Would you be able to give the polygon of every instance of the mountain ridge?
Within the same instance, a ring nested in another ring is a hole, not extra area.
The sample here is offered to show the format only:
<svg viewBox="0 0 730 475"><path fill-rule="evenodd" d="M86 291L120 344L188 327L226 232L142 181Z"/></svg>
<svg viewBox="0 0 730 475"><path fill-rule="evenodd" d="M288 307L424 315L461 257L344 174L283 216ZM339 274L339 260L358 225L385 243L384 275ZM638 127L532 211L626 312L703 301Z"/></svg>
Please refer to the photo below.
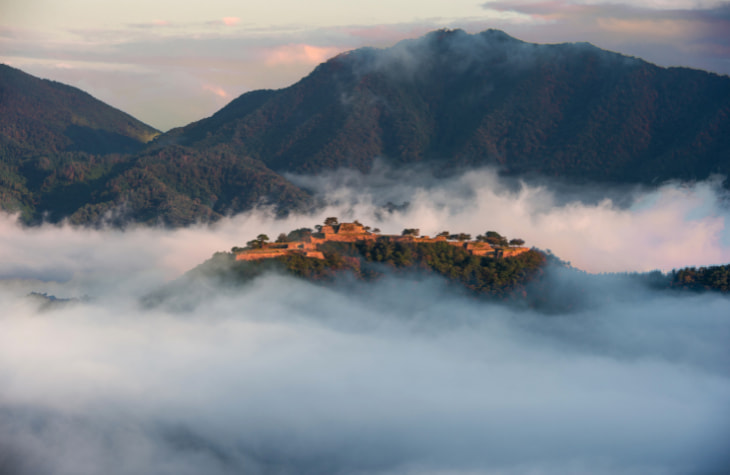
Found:
<svg viewBox="0 0 730 475"><path fill-rule="evenodd" d="M7 66L0 67L0 107L18 112L0 117L0 205L7 210L21 210L27 223L68 219L75 224L97 224L115 215L114 223L135 222L176 226L211 221L264 204L274 206L278 213L311 208L315 203L310 193L285 178L289 174L317 174L345 167L368 172L378 159L395 168L426 166L439 176L476 167L493 166L504 175L548 177L570 183L637 184L654 185L670 180L699 181L716 174L730 176L730 77L684 68L664 68L586 43L536 44L516 39L497 29L471 35L461 30L439 30L383 49L361 48L334 56L289 88L244 93L211 116L167 132L143 144L154 133L142 127L126 144L113 141L132 117L103 104L79 119L69 116L63 95L76 90L78 101L96 100L79 90L30 76ZM17 104L30 93L13 93L12 82L28 82L28 92L57 92L60 98L45 99L48 110L35 106L23 112ZM89 124L105 124L109 114L114 116L106 134L87 135Z"/></svg>
<svg viewBox="0 0 730 475"><path fill-rule="evenodd" d="M586 43L540 45L523 42L493 29L473 36L458 30L443 30L381 50L365 48L343 53L322 64L295 85L256 98L244 94L212 116L176 131L180 143L199 148L225 143L259 159L276 171L317 173L325 169L345 167L369 171L375 157L384 157L399 165L428 162L441 166L498 166L507 174L531 173L597 181L650 183L674 178L692 180L730 171L728 164L716 157L730 152L728 117L730 113L730 78L683 68L662 68L639 59L605 51Z"/></svg>
<svg viewBox="0 0 730 475"><path fill-rule="evenodd" d="M161 132L129 115L95 98L83 90L55 81L38 78L5 64L0 64L0 110L2 114L0 121L0 137L17 141L23 146L36 150L57 152L66 151L79 151L102 154L120 152L133 152L142 149L144 144L155 138ZM26 129L31 127L35 133L31 135ZM18 127L18 124L26 124L25 128Z"/></svg>

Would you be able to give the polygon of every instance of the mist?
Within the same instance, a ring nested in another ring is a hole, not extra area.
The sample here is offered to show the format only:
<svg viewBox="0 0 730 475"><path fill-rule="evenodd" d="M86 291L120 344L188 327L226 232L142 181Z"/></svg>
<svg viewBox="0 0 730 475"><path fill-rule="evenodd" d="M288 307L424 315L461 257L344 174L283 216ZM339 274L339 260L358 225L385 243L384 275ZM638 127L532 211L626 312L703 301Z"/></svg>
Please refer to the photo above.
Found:
<svg viewBox="0 0 730 475"><path fill-rule="evenodd" d="M645 301L604 306L588 313L551 317L453 296L440 282L389 279L364 289L328 288L272 274L235 293L222 291L184 314L138 306L135 295L113 286L90 302L66 303L42 311L37 303L4 287L2 298L9 312L0 319L0 435L0 466L8 473L389 473L707 473L726 466L726 443L730 430L730 353L725 342L730 335L730 301L723 297L675 297L647 295Z"/></svg>
<svg viewBox="0 0 730 475"><path fill-rule="evenodd" d="M330 213L339 212L347 218L378 225L385 233L400 233L404 228L418 226L423 234L433 235L444 230L472 233L472 237L492 229L511 238L523 238L529 246L551 251L574 266L590 272L643 272L657 269L665 271L688 266L720 264L730 262L730 211L727 191L721 187L721 177L693 184L669 183L650 189L638 186L570 185L538 177L528 182L500 177L496 171L488 168L464 172L447 178L436 178L426 167L395 171L380 161L369 174L349 170L316 176L286 176L296 184L319 193L331 207Z"/></svg>
<svg viewBox="0 0 730 475"><path fill-rule="evenodd" d="M581 268L595 272L638 270L729 261L722 192L717 183L612 191L506 183L488 170L465 173L440 182L417 170L401 176L381 167L369 176L347 171L324 179L292 178L317 190L327 206L316 214L275 219L272 211L258 210L209 225L175 230L143 228L89 230L65 225L24 228L9 214L0 220L0 474L230 474L234 473L461 474L715 474L730 468L727 445L730 434L730 300L724 295L650 291L617 275L585 288L592 305L564 314L551 314L463 296L439 279L393 274L369 285L344 279L328 286L270 273L238 288L207 282L208 293L173 296L191 302L183 311L173 302L144 306L144 297L216 253L241 244L263 232L273 238L280 232L321 223L326 215L359 220L389 233L416 226L426 235L446 229L477 234L492 229L554 253ZM48 301L27 296L35 291L70 300Z"/></svg>

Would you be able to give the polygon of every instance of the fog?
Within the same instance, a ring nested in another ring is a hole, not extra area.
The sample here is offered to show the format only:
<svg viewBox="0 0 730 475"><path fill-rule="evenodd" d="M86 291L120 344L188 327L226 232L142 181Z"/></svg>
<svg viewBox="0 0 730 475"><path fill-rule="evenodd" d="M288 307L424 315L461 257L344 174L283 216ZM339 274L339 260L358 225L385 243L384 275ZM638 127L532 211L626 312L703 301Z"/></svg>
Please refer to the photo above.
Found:
<svg viewBox="0 0 730 475"><path fill-rule="evenodd" d="M406 177L382 169L367 177L345 172L324 182L298 177L319 190L328 207L318 214L277 220L266 209L231 218L212 226L173 230L143 228L91 230L51 225L24 229L9 215L0 222L0 474L298 474L302 473L383 474L716 474L730 467L727 446L730 428L730 299L719 294L669 293L638 288L619 275L585 287L592 304L567 314L551 314L463 296L437 278L391 275L369 285L345 279L330 287L271 273L241 287L219 287L211 281L208 293L173 296L190 302L183 311L171 301L148 307L140 299L217 252L241 244L262 232L271 235L320 222L327 216L354 217L390 233L418 225L425 234L446 229L476 233L492 229L553 252L577 266L591 271L632 270L700 263L699 259L727 262L728 247L722 196L716 184L589 194L582 190L504 183L489 171L473 172L439 183L416 171ZM43 292L70 301L28 297L29 292ZM672 252L691 246L693 257ZM552 272L552 279L569 279L560 272Z"/></svg>
<svg viewBox="0 0 730 475"><path fill-rule="evenodd" d="M535 179L529 183L501 178L491 169L472 171L438 179L425 169L394 171L380 161L367 176L353 170L315 177L288 176L290 180L303 187L317 191L326 197L326 201L340 206L328 211L378 225L384 232L399 233L406 227L419 227L422 233L433 235L443 230L480 234L492 229L511 238L521 237L528 245L551 251L581 269L592 272L616 272L662 270L698 265L710 265L730 262L730 211L727 191L722 190L720 178L690 185L668 184L649 190L638 187L608 187L597 185L576 186Z"/></svg>

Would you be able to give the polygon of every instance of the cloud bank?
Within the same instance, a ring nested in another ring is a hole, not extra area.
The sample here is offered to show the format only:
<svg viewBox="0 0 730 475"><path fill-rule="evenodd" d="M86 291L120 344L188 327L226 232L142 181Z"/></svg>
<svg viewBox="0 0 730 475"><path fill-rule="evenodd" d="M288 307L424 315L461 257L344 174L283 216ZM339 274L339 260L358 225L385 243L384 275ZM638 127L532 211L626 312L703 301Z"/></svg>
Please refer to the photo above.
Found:
<svg viewBox="0 0 730 475"><path fill-rule="evenodd" d="M329 288L272 273L238 289L202 282L209 292L185 292L158 306L142 305L141 298L218 251L242 244L262 231L270 235L320 222L327 216L356 217L394 233L414 225L429 233L445 228L475 233L493 229L543 247L549 245L561 257L605 272L619 262L625 271L675 259L674 247L703 246L691 259L727 257L725 216L717 187L712 182L689 187L666 186L656 191L624 190L605 193L503 182L488 170L468 173L439 182L416 170L403 177L383 168L368 176L345 171L322 182L300 176L300 182L319 187L329 206L319 214L276 220L262 210L224 220L215 226L180 229L87 230L65 226L20 227L11 215L0 219L0 432L0 473L39 474L350 474L646 474L721 473L730 466L726 444L730 431L730 299L720 295L649 292L618 276L584 287L591 305L568 314L546 314L458 296L440 280L393 276L369 285L344 280ZM26 296L32 291L81 300L51 302ZM566 277L555 273L557 288Z"/></svg>
<svg viewBox="0 0 730 475"><path fill-rule="evenodd" d="M269 473L708 473L728 467L725 443L729 434L730 381L728 348L730 301L717 297L651 297L638 303L607 305L591 312L559 317L525 313L452 295L437 282L387 280L368 288L329 289L283 277L268 276L234 294L222 292L182 315L164 308L146 309L136 304L135 294L116 285L89 302L63 305L40 312L35 303L3 286L2 297L9 310L0 319L0 440L0 470L14 474Z"/></svg>

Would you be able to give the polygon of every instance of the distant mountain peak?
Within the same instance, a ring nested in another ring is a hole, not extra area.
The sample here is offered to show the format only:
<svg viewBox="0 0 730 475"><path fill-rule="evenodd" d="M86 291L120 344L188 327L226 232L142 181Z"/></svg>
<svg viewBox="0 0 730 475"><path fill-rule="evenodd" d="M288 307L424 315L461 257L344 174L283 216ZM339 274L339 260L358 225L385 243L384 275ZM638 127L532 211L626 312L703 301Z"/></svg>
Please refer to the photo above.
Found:
<svg viewBox="0 0 730 475"><path fill-rule="evenodd" d="M538 44L521 41L496 28L472 34L459 29L443 29L381 49L361 48L332 58L293 86L264 94L247 93L215 115L179 131L183 143L204 147L218 143L232 143L277 171L315 172L344 166L367 171L378 156L399 165L428 162L446 168L491 165L511 174L542 174L586 180L628 182L655 182L673 178L702 179L713 173L730 173L727 162L720 159L730 153L730 80L698 70L661 68L642 60L601 49L589 43Z"/></svg>

